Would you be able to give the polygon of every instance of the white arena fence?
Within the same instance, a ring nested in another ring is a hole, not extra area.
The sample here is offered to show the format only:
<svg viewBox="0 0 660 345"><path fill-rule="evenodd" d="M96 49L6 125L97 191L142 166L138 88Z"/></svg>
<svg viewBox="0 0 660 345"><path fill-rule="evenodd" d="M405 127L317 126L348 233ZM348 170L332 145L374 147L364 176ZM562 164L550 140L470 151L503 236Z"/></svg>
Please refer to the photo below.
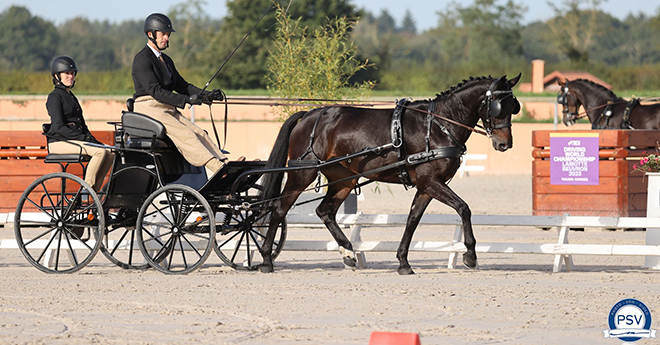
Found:
<svg viewBox="0 0 660 345"><path fill-rule="evenodd" d="M554 255L553 272L570 271L573 267L572 255L611 255L660 257L660 245L592 244L570 244L568 236L570 228L640 229L645 228L649 231L660 231L652 228L660 226L659 218L627 217L550 216L498 215L472 215L472 226L488 226L546 228L555 228L558 235L556 243L489 243L477 242L476 249L478 253L530 254L543 254ZM405 227L408 214L364 214L337 214L338 225L351 227L350 239L357 257L359 268L366 268L365 252L396 252L400 241L361 241L361 231L363 227L379 227L388 226ZM443 252L449 254L448 268L456 268L458 254L466 251L462 241L463 233L462 224L459 215L425 214L418 225L441 225L456 226L452 241L441 242L431 241L412 241L410 248L410 252ZM319 241L287 239L283 251L339 251L338 244L333 241ZM288 214L287 219L288 226L320 226L323 222L314 214ZM0 249L18 249L15 239L0 239ZM0 223L13 223L13 213L0 214Z"/></svg>

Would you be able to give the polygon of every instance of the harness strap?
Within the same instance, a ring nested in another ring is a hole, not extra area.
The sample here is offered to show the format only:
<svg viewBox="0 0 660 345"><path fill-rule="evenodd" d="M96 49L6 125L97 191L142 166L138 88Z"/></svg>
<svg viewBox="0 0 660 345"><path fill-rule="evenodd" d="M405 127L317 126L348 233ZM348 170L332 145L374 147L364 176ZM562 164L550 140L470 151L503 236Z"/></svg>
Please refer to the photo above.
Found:
<svg viewBox="0 0 660 345"><path fill-rule="evenodd" d="M626 107L624 111L623 118L621 125L622 130L623 129L634 129L631 125L630 118L633 108L639 104L641 99L637 98L632 98L630 102L626 105Z"/></svg>
<svg viewBox="0 0 660 345"><path fill-rule="evenodd" d="M405 108L410 101L407 99L402 99L398 101L392 116L391 125L391 136L393 145L396 150L398 159L401 160L405 157L405 148L402 127L402 117L405 112ZM405 189L409 187L414 187L406 168L402 164L399 167L399 176Z"/></svg>
<svg viewBox="0 0 660 345"><path fill-rule="evenodd" d="M299 161L303 160L307 155L311 153L313 155L317 162L322 162L322 161L313 150L313 144L315 136L315 132L319 121L322 115L326 113L329 108L327 107L323 107L325 108L322 108L319 115L316 119L314 123L312 131L310 135L310 139L309 144L306 151L302 156L298 158Z"/></svg>

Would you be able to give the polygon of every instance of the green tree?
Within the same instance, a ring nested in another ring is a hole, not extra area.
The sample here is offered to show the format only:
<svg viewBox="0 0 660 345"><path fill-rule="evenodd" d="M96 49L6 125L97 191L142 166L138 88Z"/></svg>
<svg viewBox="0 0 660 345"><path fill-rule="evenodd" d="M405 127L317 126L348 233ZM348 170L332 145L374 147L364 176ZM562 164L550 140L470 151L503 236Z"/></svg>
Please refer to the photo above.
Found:
<svg viewBox="0 0 660 345"><path fill-rule="evenodd" d="M410 9L407 9L402 22L401 28L400 32L408 33L414 35L418 32L417 31L416 24L411 12Z"/></svg>
<svg viewBox="0 0 660 345"><path fill-rule="evenodd" d="M51 61L55 56L59 38L56 30L53 24L38 17L32 16L27 8L18 6L12 6L0 14L0 53L0 69L7 70L24 70L29 71L49 69Z"/></svg>
<svg viewBox="0 0 660 345"><path fill-rule="evenodd" d="M352 23L344 17L332 19L328 25L315 29L311 37L307 32L307 28L300 26L301 19L294 20L280 9L277 13L277 34L274 44L274 49L268 59L268 73L269 88L274 95L281 97L294 97L332 99L347 99L366 98L374 84L367 82L356 84L351 84L350 79L356 72L363 69L367 66L367 62L360 62L356 57L356 47L346 39ZM290 114L301 109L294 106L282 109L282 115Z"/></svg>
<svg viewBox="0 0 660 345"><path fill-rule="evenodd" d="M380 34L394 33L397 32L396 23L393 17L389 13L386 9L382 9L380 15L376 19L376 23L379 35Z"/></svg>
<svg viewBox="0 0 660 345"><path fill-rule="evenodd" d="M480 69L490 68L518 58L522 55L522 48L521 27L518 20L526 9L510 0L501 4L496 0L476 0L473 5L464 7L453 2L446 11L440 12L439 32L442 42L442 63L451 64L457 61L467 62Z"/></svg>
<svg viewBox="0 0 660 345"><path fill-rule="evenodd" d="M214 20L205 12L203 7L207 2L203 0L190 0L174 6L168 13L171 20L175 23L176 31L172 36L172 46L177 47L171 51L172 58L180 65L195 69L197 66L197 60L200 55L206 48L209 43L209 39L220 30L220 20Z"/></svg>
<svg viewBox="0 0 660 345"><path fill-rule="evenodd" d="M573 63L584 64L589 61L589 53L596 41L597 36L603 32L605 28L603 24L598 20L601 13L599 7L603 0L564 0L561 5L557 5L553 2L548 1L548 5L553 8L556 15L555 18L549 21L548 25L552 32L556 45L566 56ZM583 11L582 7L587 7Z"/></svg>
<svg viewBox="0 0 660 345"><path fill-rule="evenodd" d="M60 39L60 43L57 48L56 55L66 55L70 56L76 60L78 67L83 71L92 71L114 70L121 67L121 63L115 59L115 51L112 44L108 44L108 42L113 42L112 36L108 34L110 24L107 22L91 22L85 18L77 17L67 21L58 28Z"/></svg>
<svg viewBox="0 0 660 345"><path fill-rule="evenodd" d="M258 25L218 76L218 86L225 88L263 88L267 85L265 76L267 71L266 62L269 52L272 48L275 34L274 26L276 22L275 12L271 10ZM199 56L197 60L201 66L213 71L217 69L250 29L267 9L274 3L270 0L228 0L227 4L228 14L223 20L222 29L208 39L208 47ZM300 18L300 24L313 29L322 25L326 18L332 19L345 16L351 18L360 13L351 5L349 0L297 0L289 3L288 13L295 18Z"/></svg>

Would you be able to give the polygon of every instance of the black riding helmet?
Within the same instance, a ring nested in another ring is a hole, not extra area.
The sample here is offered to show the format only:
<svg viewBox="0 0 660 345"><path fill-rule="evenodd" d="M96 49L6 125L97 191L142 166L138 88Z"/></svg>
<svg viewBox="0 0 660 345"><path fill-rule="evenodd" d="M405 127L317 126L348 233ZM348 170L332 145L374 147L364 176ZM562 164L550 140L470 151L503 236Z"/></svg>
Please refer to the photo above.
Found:
<svg viewBox="0 0 660 345"><path fill-rule="evenodd" d="M78 70L77 66L75 62L71 57L67 56L57 56L53 61L51 65L51 75L53 78L53 84L58 85L61 81L59 74L63 72L70 72L72 71L77 74Z"/></svg>
<svg viewBox="0 0 660 345"><path fill-rule="evenodd" d="M152 38L148 38L156 45L155 36L156 38L156 31L166 32L168 33L173 32L177 32L173 29L171 20L165 15L160 13L153 13L148 16L145 21L144 26L144 30L145 34L152 33ZM164 49L169 46L169 41L167 45Z"/></svg>

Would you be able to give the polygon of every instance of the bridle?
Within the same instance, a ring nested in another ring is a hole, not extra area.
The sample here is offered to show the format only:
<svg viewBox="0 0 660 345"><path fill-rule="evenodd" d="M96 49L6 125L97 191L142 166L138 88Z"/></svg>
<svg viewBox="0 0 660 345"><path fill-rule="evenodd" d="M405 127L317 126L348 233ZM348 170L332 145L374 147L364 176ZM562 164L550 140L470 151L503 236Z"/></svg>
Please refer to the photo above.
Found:
<svg viewBox="0 0 660 345"><path fill-rule="evenodd" d="M595 110L617 104L622 102L616 102L608 101L604 104L599 105L585 110L584 112L580 113L577 112L579 108L582 104L577 97L571 94L568 85L569 81L567 80L565 85L560 91L557 97L557 103L563 106L562 114L564 119L566 119L566 124L569 126L573 125L578 120L582 118L588 117L589 112ZM569 96L575 106L575 111L571 113L569 105L568 98ZM610 115L605 114L606 118Z"/></svg>
<svg viewBox="0 0 660 345"><path fill-rule="evenodd" d="M489 88L486 92L484 100L481 103L477 111L478 117L485 106L486 108L486 116L481 118L488 137L490 137L494 129L510 128L512 126L510 118L508 121L495 125L493 119L503 119L507 117L502 115L502 106L501 102L508 97L512 97L516 101L516 105L512 112L517 114L520 110L520 105L511 89L507 90L494 90L499 80L495 80L491 84ZM504 95L503 97L496 99L493 96Z"/></svg>
<svg viewBox="0 0 660 345"><path fill-rule="evenodd" d="M579 108L579 100L571 94L568 85L569 81L567 80L564 86L560 91L557 97L557 103L562 105L563 107L562 111L563 117L567 121L567 125L571 125L575 124L576 120L588 116L586 111L582 114L578 114L577 111ZM568 97L570 97L575 105L575 112L571 112L568 101Z"/></svg>

